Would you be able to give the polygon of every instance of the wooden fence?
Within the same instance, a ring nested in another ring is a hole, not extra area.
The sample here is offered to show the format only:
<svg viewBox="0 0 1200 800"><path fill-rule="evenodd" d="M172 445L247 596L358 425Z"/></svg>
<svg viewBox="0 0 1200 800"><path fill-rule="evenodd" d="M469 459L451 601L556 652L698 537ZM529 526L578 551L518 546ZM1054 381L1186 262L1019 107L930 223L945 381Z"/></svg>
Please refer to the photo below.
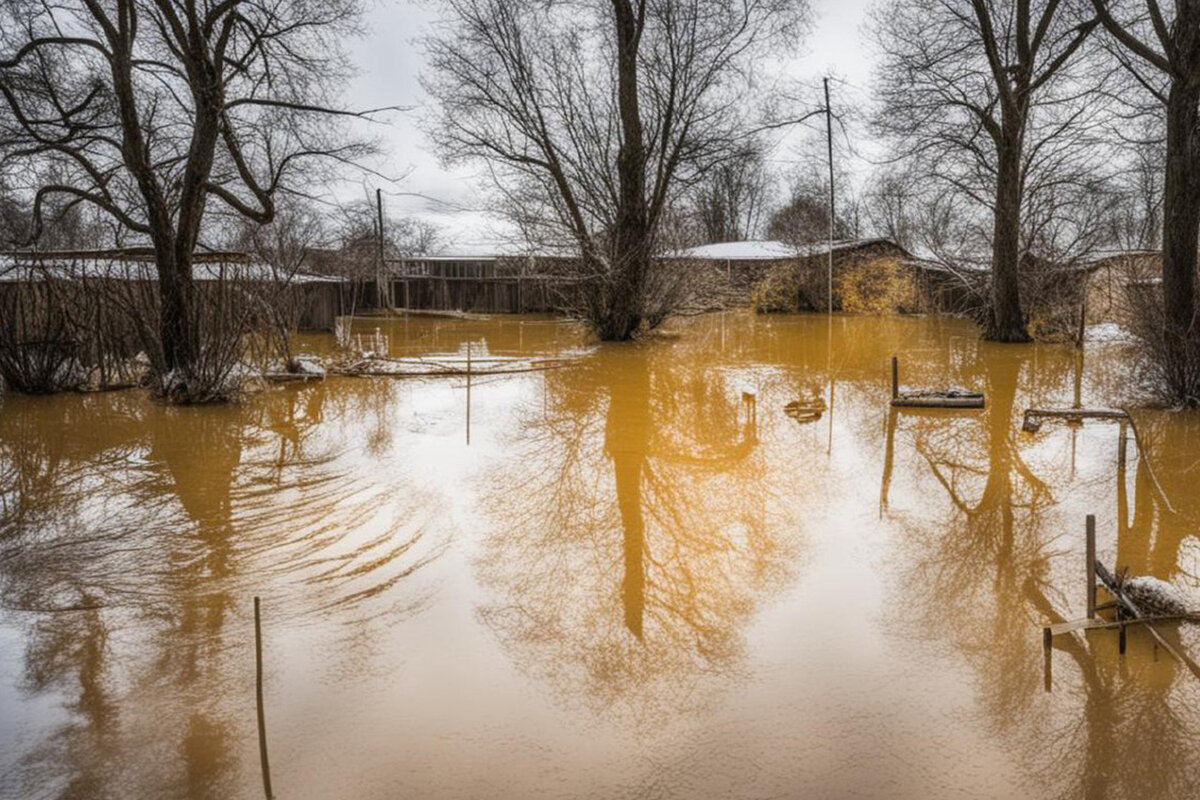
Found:
<svg viewBox="0 0 1200 800"><path fill-rule="evenodd" d="M559 258L482 257L478 258L432 258L394 261L390 265L391 305L403 309L489 313L536 313L557 311L577 304L582 279L576 274L571 260Z"/></svg>

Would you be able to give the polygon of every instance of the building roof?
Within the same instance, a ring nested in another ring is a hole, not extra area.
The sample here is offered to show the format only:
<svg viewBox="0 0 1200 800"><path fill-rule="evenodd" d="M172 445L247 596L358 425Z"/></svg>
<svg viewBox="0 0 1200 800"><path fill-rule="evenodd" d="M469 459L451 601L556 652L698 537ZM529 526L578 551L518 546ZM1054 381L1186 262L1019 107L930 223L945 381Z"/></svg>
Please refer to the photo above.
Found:
<svg viewBox="0 0 1200 800"><path fill-rule="evenodd" d="M676 258L710 260L775 260L791 258L797 255L797 249L780 241L744 241L740 242L727 242L703 245L686 249L673 254Z"/></svg>
<svg viewBox="0 0 1200 800"><path fill-rule="evenodd" d="M148 260L141 255L131 255L125 251L73 251L69 252L0 253L0 282L28 282L53 278L62 279L104 279L157 281L157 274L153 260ZM216 260L209 253L198 263L193 263L193 279L197 281L235 280L244 281L280 281L298 283L341 282L340 278L297 272L290 276L261 261L251 261L244 253L231 254L217 254L229 260Z"/></svg>
<svg viewBox="0 0 1200 800"><path fill-rule="evenodd" d="M668 254L670 258L724 261L753 261L778 260L827 254L831 250L828 241L795 245L775 240L762 240L718 243L698 246ZM833 253L854 250L873 245L889 245L901 250L899 246L889 240L881 238L839 240L832 243Z"/></svg>

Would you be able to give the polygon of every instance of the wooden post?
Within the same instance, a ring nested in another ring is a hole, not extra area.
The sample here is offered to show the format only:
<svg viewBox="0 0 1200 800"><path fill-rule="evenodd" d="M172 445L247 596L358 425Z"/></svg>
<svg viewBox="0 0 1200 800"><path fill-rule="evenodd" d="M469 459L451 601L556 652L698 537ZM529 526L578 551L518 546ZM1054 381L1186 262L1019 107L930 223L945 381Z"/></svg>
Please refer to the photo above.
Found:
<svg viewBox="0 0 1200 800"><path fill-rule="evenodd" d="M267 800L273 800L268 755L265 720L263 684L263 665L260 608L260 597L254 596L254 603L256 682L257 716L258 727L260 756L264 790Z"/></svg>
<svg viewBox="0 0 1200 800"><path fill-rule="evenodd" d="M382 200L381 189L377 188L376 192L377 208L377 232L378 236L377 245L378 273L379 279L378 284L380 296L379 301L380 307L390 309L394 304L392 300L392 290L390 276L386 275L384 237Z"/></svg>
<svg viewBox="0 0 1200 800"><path fill-rule="evenodd" d="M881 483L879 503L879 518L882 518L884 512L888 507L888 498L894 463L895 434L898 412L895 407L890 407L886 423L884 468Z"/></svg>
<svg viewBox="0 0 1200 800"><path fill-rule="evenodd" d="M1122 472L1122 477L1127 461L1127 424L1123 419L1119 425L1118 462L1118 467Z"/></svg>
<svg viewBox="0 0 1200 800"><path fill-rule="evenodd" d="M1052 645L1053 635L1050 627L1043 627L1043 634L1044 664L1044 691L1048 692L1052 691Z"/></svg>
<svg viewBox="0 0 1200 800"><path fill-rule="evenodd" d="M894 354L891 359L891 396L893 400L898 399L898 358Z"/></svg>
<svg viewBox="0 0 1200 800"><path fill-rule="evenodd" d="M1087 619L1094 619L1096 615L1096 570L1095 566L1096 556L1095 527L1095 515L1087 515L1086 522L1087 594Z"/></svg>
<svg viewBox="0 0 1200 800"><path fill-rule="evenodd" d="M1126 626L1122 624L1119 629L1119 654L1124 655L1127 647L1127 641Z"/></svg>
<svg viewBox="0 0 1200 800"><path fill-rule="evenodd" d="M1083 349L1086 330L1086 295L1081 301L1079 311L1079 321L1076 339L1076 347L1081 350Z"/></svg>
<svg viewBox="0 0 1200 800"><path fill-rule="evenodd" d="M467 353L466 399L466 444L470 445L471 406L471 384L472 362L472 350L471 343L469 340L466 345Z"/></svg>

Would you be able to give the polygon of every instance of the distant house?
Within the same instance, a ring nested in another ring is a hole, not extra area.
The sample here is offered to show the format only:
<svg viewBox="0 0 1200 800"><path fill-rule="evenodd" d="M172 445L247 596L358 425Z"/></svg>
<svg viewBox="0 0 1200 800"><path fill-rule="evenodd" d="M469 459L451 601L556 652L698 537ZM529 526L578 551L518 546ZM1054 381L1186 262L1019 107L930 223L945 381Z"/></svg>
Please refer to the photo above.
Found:
<svg viewBox="0 0 1200 800"><path fill-rule="evenodd" d="M752 241L719 243L690 248L664 256L664 261L688 272L688 282L704 296L724 305L749 303L765 311L824 310L829 302L830 257L832 253L833 307L837 310L864 311L916 311L919 303L912 271L905 266L912 257L905 249L887 239L874 238L815 243L795 245L779 241Z"/></svg>
<svg viewBox="0 0 1200 800"><path fill-rule="evenodd" d="M1161 284L1162 268L1162 253L1156 250L1135 249L1102 253L1089 262L1090 277L1086 297L1087 318L1090 323L1109 322L1128 323L1131 310L1135 292L1157 289Z"/></svg>

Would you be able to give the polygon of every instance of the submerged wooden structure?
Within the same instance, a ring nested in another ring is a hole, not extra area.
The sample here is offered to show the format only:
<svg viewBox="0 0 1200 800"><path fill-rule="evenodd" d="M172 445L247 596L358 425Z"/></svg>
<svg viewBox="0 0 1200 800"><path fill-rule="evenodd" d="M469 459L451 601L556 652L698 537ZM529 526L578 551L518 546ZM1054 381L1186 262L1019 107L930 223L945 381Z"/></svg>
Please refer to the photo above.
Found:
<svg viewBox="0 0 1200 800"><path fill-rule="evenodd" d="M985 395L981 393L959 388L929 389L901 392L899 382L899 371L898 358L892 355L891 364L891 398L890 405L894 408L981 409L985 407Z"/></svg>
<svg viewBox="0 0 1200 800"><path fill-rule="evenodd" d="M1132 625L1143 627L1166 652L1200 679L1200 665L1179 647L1167 640L1155 626L1161 624L1196 621L1195 615L1188 613L1154 614L1143 608L1124 588L1122 578L1107 568L1096 556L1096 526L1094 514L1086 517L1086 582L1085 586L1086 616L1080 619L1044 625L1042 631L1045 662L1046 689L1050 690L1050 673L1053 639L1057 636L1072 635L1089 630L1116 630L1118 634L1118 651L1123 655L1127 648L1127 628ZM1111 599L1103 603L1099 602L1098 591L1102 586ZM1112 619L1101 616L1102 611L1111 612Z"/></svg>
<svg viewBox="0 0 1200 800"><path fill-rule="evenodd" d="M1029 408L1024 413L1022 430L1029 433L1035 433L1040 430L1044 420L1049 419L1063 420L1069 423L1080 423L1087 419L1117 421L1123 424L1132 422L1128 412L1122 409L1087 409L1081 408L1059 409L1051 409Z"/></svg>
<svg viewBox="0 0 1200 800"><path fill-rule="evenodd" d="M789 402L784 407L784 414L801 424L804 424L817 421L823 416L827 409L827 405L824 399L817 394L809 397Z"/></svg>

